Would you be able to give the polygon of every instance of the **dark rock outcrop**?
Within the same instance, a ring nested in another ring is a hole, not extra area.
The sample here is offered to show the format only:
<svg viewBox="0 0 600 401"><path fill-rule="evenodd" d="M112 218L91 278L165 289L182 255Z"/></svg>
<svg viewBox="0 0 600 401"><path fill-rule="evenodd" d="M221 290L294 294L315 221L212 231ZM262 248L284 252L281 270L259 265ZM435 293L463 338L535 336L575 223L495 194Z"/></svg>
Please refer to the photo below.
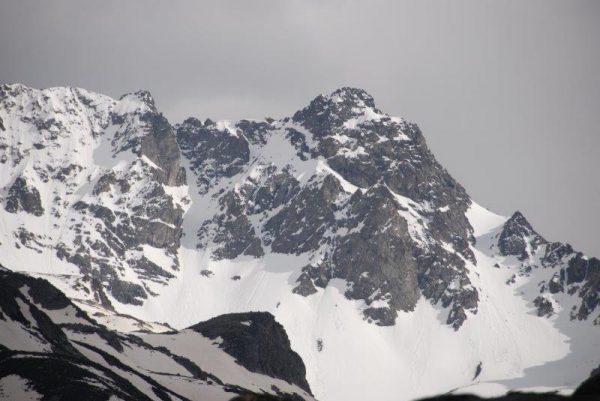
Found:
<svg viewBox="0 0 600 401"><path fill-rule="evenodd" d="M0 134L0 161L6 169L13 168L15 174L3 200L3 208L10 213L21 211L46 218L47 226L54 228L58 238L48 234L48 230L23 221L14 236L18 247L29 248L39 253L48 252L78 267L81 276L69 285L86 292L82 295L107 307L111 306L110 294L119 302L139 304L150 295L149 282L166 283L180 266L177 252L180 246L184 208L187 201L182 190L170 188L186 184L185 171L181 164L181 155L173 127L157 109L150 93L143 91L125 95L118 101L77 88L54 88L38 90L16 84L0 86L0 109L14 121L18 121L31 136L23 142L18 131ZM148 252L164 256L160 266L148 259ZM158 250L144 251L148 246Z"/></svg>
<svg viewBox="0 0 600 401"><path fill-rule="evenodd" d="M338 127L348 120L361 114L361 110L365 107L375 108L374 98L363 90L356 88L345 87L335 91L329 96L320 95L313 100L307 107L295 113L293 117L293 121L303 125L317 136L322 137L329 135L334 128Z"/></svg>
<svg viewBox="0 0 600 401"><path fill-rule="evenodd" d="M211 339L221 338L220 348L235 358L237 362L250 371L265 374L269 376L282 379L290 383L295 384L309 392L311 391L305 377L305 367L299 355L291 349L290 342L284 329L269 312L247 312L222 315L190 327L192 329Z"/></svg>
<svg viewBox="0 0 600 401"><path fill-rule="evenodd" d="M18 177L11 186L8 192L5 205L5 210L11 213L17 213L19 210L37 216L42 216L44 213L44 209L42 205L39 191L33 186L28 184L25 178L21 177Z"/></svg>
<svg viewBox="0 0 600 401"><path fill-rule="evenodd" d="M580 320L587 319L590 314L600 305L600 260L596 258L585 258L581 253L577 253L569 262L566 269L567 283L579 286L579 295L581 299L581 303L579 308L573 316Z"/></svg>
<svg viewBox="0 0 600 401"><path fill-rule="evenodd" d="M243 166L249 162L250 153L248 140L245 136L219 127L211 120L202 121L190 118L177 128L177 141L182 151L191 161L191 167L196 174L198 187L201 193L205 193L211 185L215 184L223 177L231 177L240 172Z"/></svg>
<svg viewBox="0 0 600 401"><path fill-rule="evenodd" d="M517 257L522 260L526 259L529 255L527 246L531 245L531 249L535 251L538 246L547 243L532 227L525 217L517 210L504 225L498 241L498 246L501 254L505 256L511 255Z"/></svg>
<svg viewBox="0 0 600 401"><path fill-rule="evenodd" d="M142 116L142 121L146 122L150 128L150 133L141 140L140 149L141 154L146 156L160 168L160 181L171 186L180 186L186 183L185 169L180 166L180 152L173 129L165 117L157 113L149 113Z"/></svg>
<svg viewBox="0 0 600 401"><path fill-rule="evenodd" d="M37 234L33 227L21 227L14 235L15 247L42 252L51 250L61 259L78 266L82 278L72 285L89 294L89 299L110 308L114 301L139 305L153 295L154 284L166 284L178 272L184 210L191 203L183 190L171 188L192 180L201 204L210 209L197 223L192 245L216 260L246 257L261 258L270 252L303 255L303 266L294 266L297 281L292 291L300 296L311 296L335 279L345 282L345 297L364 301L363 318L379 325L394 325L398 311L412 311L421 295L445 309L444 321L457 330L470 315L477 313L480 295L471 281L478 270L471 246L475 244L472 228L465 214L472 203L466 191L436 160L417 125L389 116L376 107L373 97L363 90L346 87L316 98L290 118L215 122L190 118L173 128L157 109L151 95L145 90L123 96L119 102L78 89L66 88L39 91L19 85L1 85L1 109L30 126L36 137L24 145L13 135L3 135L0 142L0 161L8 167L21 166L30 154L45 156L31 160L65 161L56 165L34 165L24 176L50 185L38 190L19 180L5 203L7 210L26 210L37 215L46 213L59 232L69 233L58 241ZM598 262L575 252L568 244L550 243L537 234L519 211L508 220L499 234L497 249L518 270L510 281L515 282L518 274L526 275L539 266L552 273L540 280L540 300L536 301L539 312L549 317L548 295L576 295L582 300L571 314L573 319L589 319L599 305ZM93 153L92 170L61 153L61 145L71 146L74 139ZM40 193L47 194L47 188L59 188L50 205L41 206ZM61 118L49 117L54 111L50 97L61 103ZM208 280L219 275L203 267L201 275ZM31 110L18 107L20 100L32 103ZM185 158L190 176L186 177L181 161Z"/></svg>
<svg viewBox="0 0 600 401"><path fill-rule="evenodd" d="M317 249L327 229L335 223L334 213L336 208L335 201L343 189L333 176L326 176L322 182L314 182L305 187L284 206L282 210L267 221L263 230L268 234L267 242L275 253L299 254Z"/></svg>

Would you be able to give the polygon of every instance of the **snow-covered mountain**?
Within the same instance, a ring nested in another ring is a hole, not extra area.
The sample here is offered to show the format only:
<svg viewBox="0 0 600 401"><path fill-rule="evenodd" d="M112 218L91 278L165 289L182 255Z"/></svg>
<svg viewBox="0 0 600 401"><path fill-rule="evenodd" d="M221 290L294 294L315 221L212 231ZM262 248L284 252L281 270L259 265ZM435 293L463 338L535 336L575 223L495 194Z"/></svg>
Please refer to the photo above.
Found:
<svg viewBox="0 0 600 401"><path fill-rule="evenodd" d="M116 100L80 89L60 88L37 90L16 84L0 86L0 262L16 270L48 279L99 322L119 331L182 329L222 314L267 310L282 324L306 366L308 383L316 398L325 401L371 399L408 399L460 389L486 394L526 388L572 389L600 365L600 260L584 256L567 244L546 241L519 212L507 219L480 207L433 157L418 126L378 110L371 96L360 89L342 88L329 95L321 95L291 117L278 120L202 121L194 117L174 126L161 115L148 92L136 92Z"/></svg>

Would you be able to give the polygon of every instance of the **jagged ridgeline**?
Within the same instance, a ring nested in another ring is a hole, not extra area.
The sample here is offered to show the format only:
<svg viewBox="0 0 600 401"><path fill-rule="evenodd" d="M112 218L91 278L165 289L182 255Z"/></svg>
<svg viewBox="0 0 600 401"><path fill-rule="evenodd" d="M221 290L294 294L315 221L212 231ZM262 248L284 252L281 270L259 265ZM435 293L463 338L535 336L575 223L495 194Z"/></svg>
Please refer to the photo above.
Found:
<svg viewBox="0 0 600 401"><path fill-rule="evenodd" d="M302 270L293 292L307 297L336 277L348 281L347 298L367 300L366 317L383 326L393 324L398 310L412 311L421 295L449 309L447 322L457 329L467 317L466 310L476 314L479 297L468 276L465 262L477 263L468 245L474 244L471 225L464 214L472 203L465 191L432 156L418 127L377 110L373 98L361 89L343 88L328 96L319 96L292 117L279 120L224 122L202 121L191 118L175 128L159 113L149 93L142 91L114 100L79 89L59 88L40 91L17 85L4 85L0 91L3 122L2 149L4 208L14 226L9 246L25 247L76 265L84 277L76 282L99 303L110 309L112 298L122 303L141 304L153 291L154 284L166 284L181 266L177 256L188 197L180 150L187 156L198 192L206 199L217 199L218 208L197 226L197 249L209 249L214 259L232 259L244 254L259 258L267 252L310 255L310 261ZM32 225L24 224L20 212L43 219L43 228L37 219L31 219ZM231 186L231 179L251 169L251 173Z"/></svg>
<svg viewBox="0 0 600 401"><path fill-rule="evenodd" d="M348 280L348 298L370 300L364 315L380 324L393 325L397 310L412 311L420 295L451 307L447 321L458 328L466 317L465 310L477 311L478 294L467 277L464 260L475 261L469 247L471 228L464 214L471 203L463 188L433 159L417 126L388 116L376 108L372 97L362 90L346 88L316 99L289 119L227 123L189 119L174 129L158 111L148 92L136 92L117 101L79 89L61 88L39 91L19 85L4 85L1 94L5 129L2 139L6 212L13 214L15 246L53 254L57 259L76 265L84 276L75 283L104 306L111 308L111 298L123 303L141 304L151 294L154 283L167 283L181 266L177 257L187 199L185 170L181 169L180 148L189 160L199 193L210 199L218 198L218 209L198 226L198 249L210 249L212 257L232 259L240 255L263 256L265 252L310 254L310 263L304 266L293 291L307 297L334 277ZM254 174L239 184L223 188L224 181L246 171L252 162ZM43 217L45 228L32 218L32 227L26 227L19 213ZM281 163L273 163L268 152L281 152Z"/></svg>
<svg viewBox="0 0 600 401"><path fill-rule="evenodd" d="M318 398L341 399L344 395L339 376L356 383L353 395L373 384L391 396L396 382L371 374L379 364L414 379L405 396L425 396L433 388L445 391L481 380L517 377L527 368L570 355L586 355L600 343L592 333L600 324L600 261L577 252L568 244L546 241L519 212L510 218L499 217L473 202L463 187L434 159L418 126L379 110L371 96L361 89L343 88L316 98L289 118L229 121L191 118L174 125L160 113L148 91L127 94L117 100L81 89L57 88L38 90L16 84L0 86L0 189L1 205L0 260L12 268L47 278L98 319L110 325L112 317L126 313L138 318L137 329L158 319L180 329L224 312L271 311L287 330L293 345L307 365L307 379ZM564 385L578 384L599 362L597 357L587 355ZM456 365L451 371L427 362L449 352ZM346 371L334 361L347 352L362 368ZM445 377L431 388L429 379ZM571 350L563 339L571 339Z"/></svg>

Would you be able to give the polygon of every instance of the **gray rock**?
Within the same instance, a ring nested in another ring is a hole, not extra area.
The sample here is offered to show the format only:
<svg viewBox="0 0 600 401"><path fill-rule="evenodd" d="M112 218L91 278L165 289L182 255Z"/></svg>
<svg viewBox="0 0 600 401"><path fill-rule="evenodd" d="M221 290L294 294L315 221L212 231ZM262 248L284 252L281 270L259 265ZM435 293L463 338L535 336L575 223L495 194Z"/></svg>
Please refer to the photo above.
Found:
<svg viewBox="0 0 600 401"><path fill-rule="evenodd" d="M367 307L363 312L365 319L371 322L372 321L381 326L390 326L394 325L397 317L397 312L395 309L382 307Z"/></svg>
<svg viewBox="0 0 600 401"><path fill-rule="evenodd" d="M548 283L548 289L550 293L555 294L560 292L564 292L565 274L565 270L561 268L560 272L555 273L552 277L550 281Z"/></svg>
<svg viewBox="0 0 600 401"><path fill-rule="evenodd" d="M222 315L190 327L192 329L211 339L222 338L219 347L235 358L237 362L250 371L265 374L272 377L278 378L297 385L310 393L310 388L305 378L306 370L302 360L298 354L291 349L290 342L284 329L269 312L249 312Z"/></svg>
<svg viewBox="0 0 600 401"><path fill-rule="evenodd" d="M600 261L595 258L586 258L582 253L574 251L572 247L568 244L557 242L549 242L537 233L521 213L516 212L503 226L498 239L498 247L501 255L516 257L523 262L519 275L527 275L535 268L551 269L553 272L548 280L539 283L541 293L547 293L551 294L565 293L579 298L570 314L570 319L587 320L600 304ZM551 302L542 295L533 300L538 310L538 315L548 317L554 313Z"/></svg>
<svg viewBox="0 0 600 401"><path fill-rule="evenodd" d="M369 107L374 107L374 101L372 97L363 90L346 87L333 92L331 97L326 97L321 95L316 98L304 109L295 113L293 117L293 121L302 124L314 134L321 137L330 134L333 128L342 124L349 119L358 115L356 111L357 105L363 105ZM331 98L335 96L339 97L340 102L336 102ZM329 111L323 114L323 110Z"/></svg>
<svg viewBox="0 0 600 401"><path fill-rule="evenodd" d="M118 279L114 277L111 283L109 289L112 295L120 302L125 304L142 305L142 299L147 299L147 295L143 288L140 285Z"/></svg>
<svg viewBox="0 0 600 401"><path fill-rule="evenodd" d="M511 217L504 225L498 241L498 246L502 255L506 256L510 255L517 256L521 261L530 256L527 249L529 243L535 251L538 246L547 243L532 227L523 215L517 211ZM532 237L533 241L528 241L527 237Z"/></svg>
<svg viewBox="0 0 600 401"><path fill-rule="evenodd" d="M177 140L183 154L187 156L190 161L191 167L196 174L197 182L201 193L206 193L209 187L220 181L221 177L231 177L240 172L243 166L249 162L249 143L245 136L233 134L225 131L221 131L214 122L207 119L204 123L197 119L189 118L184 123L177 127Z"/></svg>
<svg viewBox="0 0 600 401"><path fill-rule="evenodd" d="M228 129L209 120L187 119L177 130L180 145L198 179L200 193L205 194L211 187L255 164L250 145L261 147L273 132L275 126L284 127L285 137L295 149L299 159L321 158L339 177L362 189L351 195L334 175L313 176L303 187L283 166L263 166L260 178L249 178L235 189L217 193L221 210L218 215L204 222L198 231L199 247L216 246L213 257L217 259L232 258L245 254L260 256L265 246L278 253L299 254L308 253L318 260L303 268L293 292L308 297L334 278L342 278L349 284L345 295L351 299L362 299L369 305L375 301L384 301L390 306L376 312L367 312L377 324L393 324L397 310L413 310L420 293L449 309L448 323L457 329L467 317L466 310L476 314L479 297L468 278L463 258L475 263L470 247L472 229L464 214L472 202L464 190L433 157L416 125L389 118L376 108L372 97L362 90L344 87L331 95L318 97L290 120L255 122L243 121ZM409 232L408 224L402 214L408 210L395 199L396 194L408 198L419 211L426 237L416 241ZM362 115L366 109L382 117L354 125L345 123ZM449 244L460 257L445 248L442 243ZM297 128L300 124L306 131Z"/></svg>
<svg viewBox="0 0 600 401"><path fill-rule="evenodd" d="M186 183L185 171L180 165L180 153L176 138L171 126L165 117L160 114L154 113L149 113L142 116L141 120L147 123L150 127L150 134L145 136L141 141L140 148L140 153L146 156L161 168L161 182L171 186L180 186Z"/></svg>
<svg viewBox="0 0 600 401"><path fill-rule="evenodd" d="M343 191L338 181L333 176L326 176L323 182L314 181L302 190L276 214L268 220L264 226L264 231L268 234L267 241L273 251L278 253L297 254L317 249L328 227L334 223L335 202L339 194Z"/></svg>
<svg viewBox="0 0 600 401"><path fill-rule="evenodd" d="M294 293L305 297L313 294L317 292L317 290L310 276L310 272L304 271L297 280L297 286L291 291Z"/></svg>
<svg viewBox="0 0 600 401"><path fill-rule="evenodd" d="M26 179L22 177L18 177L11 186L6 197L5 210L10 213L17 213L19 210L36 216L40 216L44 214L44 208L42 207L40 195L39 191L33 186L27 183Z"/></svg>
<svg viewBox="0 0 600 401"><path fill-rule="evenodd" d="M535 298L533 302L537 309L537 312L538 316L543 317L541 316L549 317L553 315L554 313L554 309L552 303L543 297L539 296Z"/></svg>
<svg viewBox="0 0 600 401"><path fill-rule="evenodd" d="M600 304L600 260L596 258L585 259L581 253L577 253L570 261L566 270L567 279L567 283L574 283L581 284L578 294L581 299L581 303L575 314L571 317L580 320L584 320L588 318L592 312L596 310Z"/></svg>

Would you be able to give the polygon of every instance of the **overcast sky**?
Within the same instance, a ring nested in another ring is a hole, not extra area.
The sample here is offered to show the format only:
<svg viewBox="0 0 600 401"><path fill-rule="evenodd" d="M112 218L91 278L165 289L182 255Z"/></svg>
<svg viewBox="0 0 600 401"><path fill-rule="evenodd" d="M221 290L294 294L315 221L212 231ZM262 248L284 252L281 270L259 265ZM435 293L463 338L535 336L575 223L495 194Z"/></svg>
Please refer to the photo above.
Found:
<svg viewBox="0 0 600 401"><path fill-rule="evenodd" d="M600 1L522 1L282 1L16 1L0 0L0 82L20 82L37 88L62 85L77 86L115 96L142 88L151 91L160 109L175 123L190 115L215 119L291 115L316 95L343 86L358 86L372 93L380 109L419 124L438 159L462 183L477 202L504 215L520 209L539 232L551 240L563 240L592 255L600 256Z"/></svg>

